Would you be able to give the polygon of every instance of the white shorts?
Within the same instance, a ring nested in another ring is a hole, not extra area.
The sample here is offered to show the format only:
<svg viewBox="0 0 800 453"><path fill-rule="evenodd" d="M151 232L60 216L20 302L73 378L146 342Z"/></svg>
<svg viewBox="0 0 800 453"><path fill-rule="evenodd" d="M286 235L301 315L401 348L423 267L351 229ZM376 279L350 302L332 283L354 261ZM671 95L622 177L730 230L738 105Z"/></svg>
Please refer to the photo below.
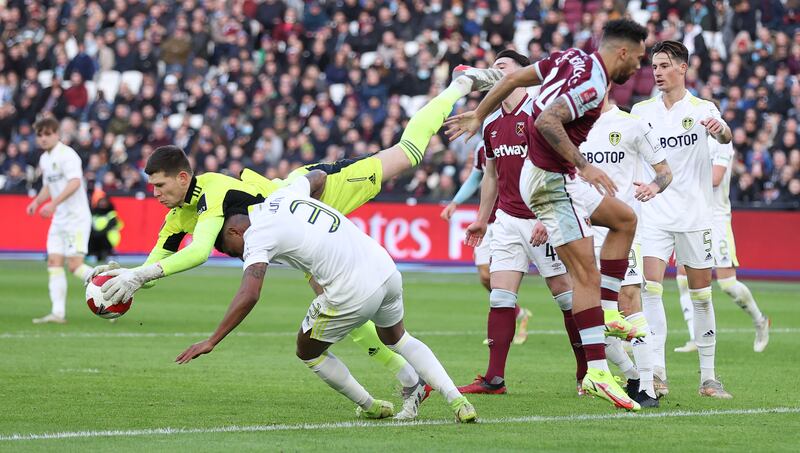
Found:
<svg viewBox="0 0 800 453"><path fill-rule="evenodd" d="M345 307L335 305L329 302L323 293L313 300L306 315L301 324L301 328L304 333L311 330L311 338L325 342L332 343L338 342L356 328L371 320L379 327L390 327L400 322L403 318L404 311L402 296L402 278L400 272L396 271L376 291L360 304L349 304Z"/></svg>
<svg viewBox="0 0 800 453"><path fill-rule="evenodd" d="M491 258L490 272L505 271L515 271L527 273L530 263L534 263L543 278L566 274L566 268L558 256L553 246L548 243L535 247L529 244L533 229L537 221L533 219L522 219L514 217L501 210L497 210L495 223L493 225L493 234L491 244Z"/></svg>
<svg viewBox="0 0 800 453"><path fill-rule="evenodd" d="M672 232L650 227L645 224L642 229L642 235L641 239L643 256L656 257L668 264L674 250L676 264L698 269L705 269L713 267L712 244L712 236L711 229L686 232Z"/></svg>
<svg viewBox="0 0 800 453"><path fill-rule="evenodd" d="M549 242L554 248L593 235L589 218L602 201L603 196L593 187L576 175L572 176L548 171L535 167L530 160L526 160L520 176L520 192L523 200L545 226L549 236Z"/></svg>
<svg viewBox="0 0 800 453"><path fill-rule="evenodd" d="M736 253L736 247L730 219L724 218L714 218L712 233L713 245L712 254L714 258L714 267L719 268L725 268L738 267L739 265Z"/></svg>
<svg viewBox="0 0 800 453"><path fill-rule="evenodd" d="M48 232L46 247L48 255L60 255L69 257L86 255L88 251L88 245L91 228L91 219L87 221L78 223L67 224L61 223L51 223Z"/></svg>
<svg viewBox="0 0 800 453"><path fill-rule="evenodd" d="M482 240L481 244L477 247L474 248L474 260L476 266L486 265L490 264L491 255L490 250L490 243L492 242L493 234L493 227L494 223L492 223L487 226L487 230L485 235Z"/></svg>

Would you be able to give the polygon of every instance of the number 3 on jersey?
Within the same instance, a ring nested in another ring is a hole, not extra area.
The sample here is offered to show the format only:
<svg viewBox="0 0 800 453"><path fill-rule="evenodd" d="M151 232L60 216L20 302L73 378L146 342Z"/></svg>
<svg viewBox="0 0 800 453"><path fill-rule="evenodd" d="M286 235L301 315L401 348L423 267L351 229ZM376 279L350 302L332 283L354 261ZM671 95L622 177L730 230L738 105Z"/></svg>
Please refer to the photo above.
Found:
<svg viewBox="0 0 800 453"><path fill-rule="evenodd" d="M299 206L306 205L311 207L311 214L306 221L314 226L322 213L326 214L332 218L332 223L328 231L329 233L333 233L339 228L341 221L338 215L325 207L319 205L310 201L304 200L293 200L289 207L289 211L294 215Z"/></svg>

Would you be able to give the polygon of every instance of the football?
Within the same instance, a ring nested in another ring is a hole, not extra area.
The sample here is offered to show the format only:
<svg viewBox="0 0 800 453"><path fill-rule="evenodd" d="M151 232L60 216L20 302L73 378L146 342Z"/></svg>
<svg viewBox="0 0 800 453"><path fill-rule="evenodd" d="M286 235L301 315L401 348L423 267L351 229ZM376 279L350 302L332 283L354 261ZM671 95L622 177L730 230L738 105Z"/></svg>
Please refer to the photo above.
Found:
<svg viewBox="0 0 800 453"><path fill-rule="evenodd" d="M130 308L133 301L133 298L119 304L113 305L106 303L102 293L101 288L104 283L112 278L111 276L102 276L98 275L93 278L86 289L86 297L87 305L94 314L106 319L114 319L119 317L126 313Z"/></svg>

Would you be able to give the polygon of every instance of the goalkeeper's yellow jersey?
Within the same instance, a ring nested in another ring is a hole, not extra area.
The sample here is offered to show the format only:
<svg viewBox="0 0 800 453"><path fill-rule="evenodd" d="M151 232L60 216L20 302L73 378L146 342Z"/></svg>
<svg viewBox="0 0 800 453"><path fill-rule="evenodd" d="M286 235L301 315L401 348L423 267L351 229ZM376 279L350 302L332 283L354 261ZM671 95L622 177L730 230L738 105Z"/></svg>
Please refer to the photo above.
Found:
<svg viewBox="0 0 800 453"><path fill-rule="evenodd" d="M167 214L156 244L149 255L145 264L160 263L165 275L169 275L187 270L204 263L210 254L216 239L224 224L223 207L226 199L244 195L265 197L282 186L283 180L272 181L246 168L238 179L217 173L206 173L193 177L183 204L170 210ZM185 234L192 234L192 244L178 251Z"/></svg>

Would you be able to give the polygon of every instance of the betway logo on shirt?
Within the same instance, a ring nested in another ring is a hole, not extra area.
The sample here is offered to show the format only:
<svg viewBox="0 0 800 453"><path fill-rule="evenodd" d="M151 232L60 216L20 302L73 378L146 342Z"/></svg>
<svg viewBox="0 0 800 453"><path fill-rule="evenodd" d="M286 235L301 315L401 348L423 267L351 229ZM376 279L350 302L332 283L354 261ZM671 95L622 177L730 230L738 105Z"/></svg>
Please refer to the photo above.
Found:
<svg viewBox="0 0 800 453"><path fill-rule="evenodd" d="M528 151L528 145L514 145L510 146L505 144L503 144L491 150L496 158L506 156L520 156L523 158L527 157Z"/></svg>

